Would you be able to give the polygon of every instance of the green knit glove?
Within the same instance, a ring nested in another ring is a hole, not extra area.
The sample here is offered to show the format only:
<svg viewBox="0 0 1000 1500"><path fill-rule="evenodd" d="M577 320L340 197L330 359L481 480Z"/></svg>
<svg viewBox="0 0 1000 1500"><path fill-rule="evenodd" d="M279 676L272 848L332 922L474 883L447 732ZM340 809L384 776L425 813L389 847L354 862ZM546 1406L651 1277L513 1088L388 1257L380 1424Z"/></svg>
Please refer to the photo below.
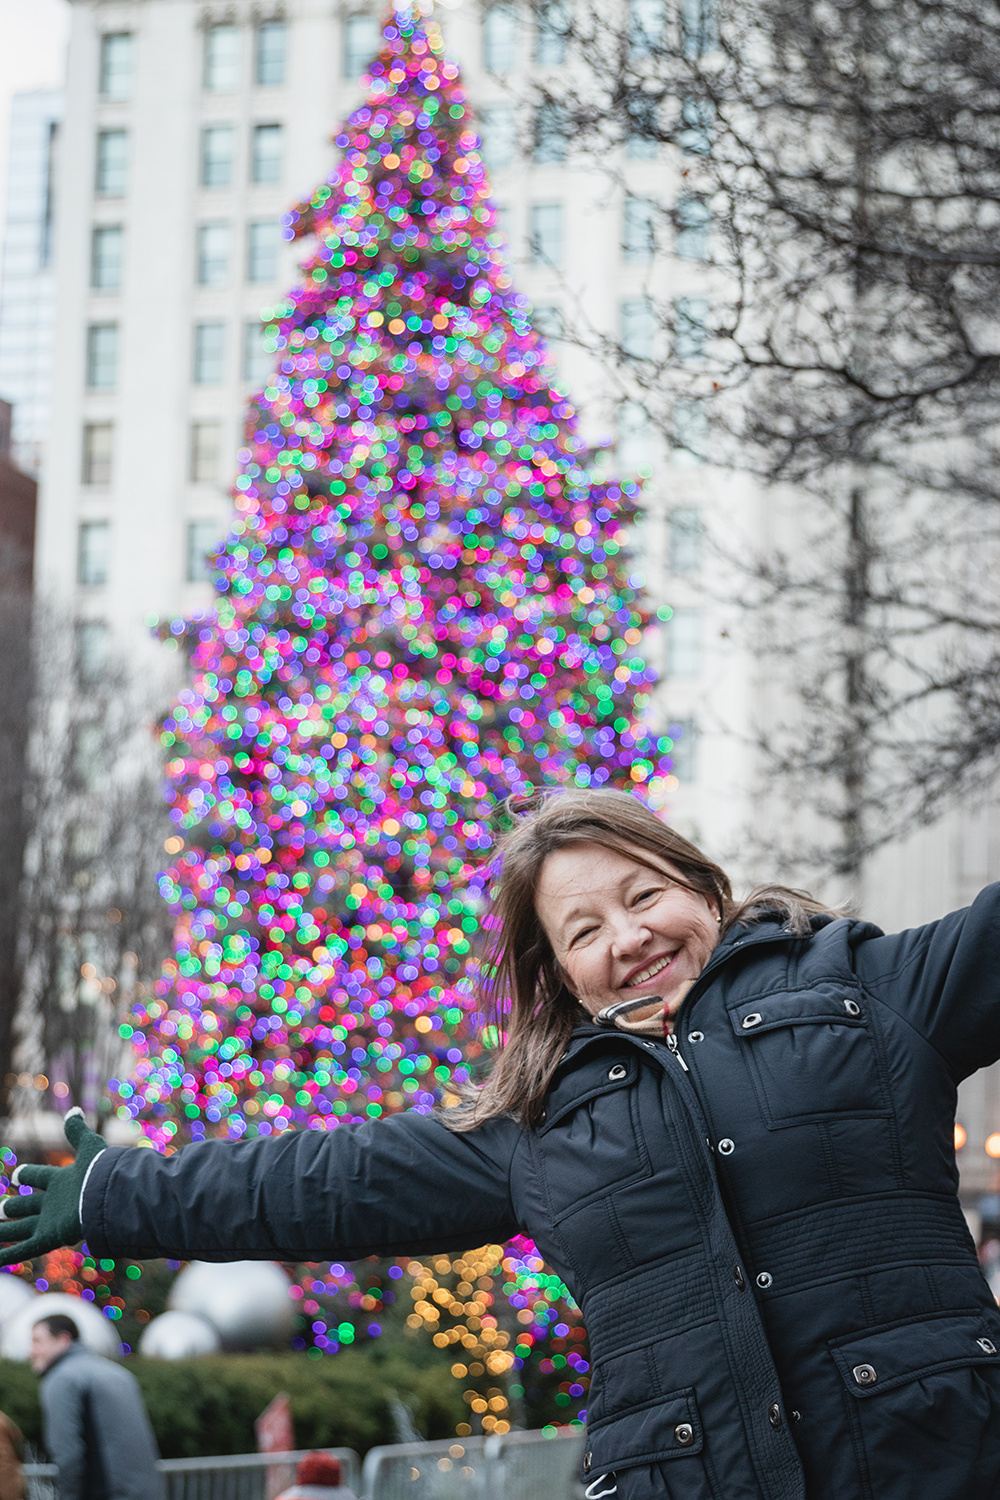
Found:
<svg viewBox="0 0 1000 1500"><path fill-rule="evenodd" d="M65 1135L76 1153L75 1162L63 1167L26 1164L17 1168L12 1178L12 1186L26 1185L41 1190L29 1196L11 1195L0 1200L0 1266L26 1261L52 1250L77 1243L84 1237L80 1214L81 1193L91 1163L105 1147L105 1141L87 1126L81 1109L73 1108L64 1118Z"/></svg>

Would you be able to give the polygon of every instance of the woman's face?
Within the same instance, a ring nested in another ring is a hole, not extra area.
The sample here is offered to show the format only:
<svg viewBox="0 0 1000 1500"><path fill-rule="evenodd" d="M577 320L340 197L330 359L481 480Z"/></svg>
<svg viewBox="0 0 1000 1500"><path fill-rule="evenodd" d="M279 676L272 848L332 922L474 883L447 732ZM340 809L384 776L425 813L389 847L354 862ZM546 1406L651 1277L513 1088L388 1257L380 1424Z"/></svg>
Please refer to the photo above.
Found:
<svg viewBox="0 0 1000 1500"><path fill-rule="evenodd" d="M649 857L663 872L594 843L580 843L550 855L541 867L535 906L568 988L593 1016L610 1005L647 996L661 996L673 1016L719 940L716 903L676 882L680 875L656 856Z"/></svg>

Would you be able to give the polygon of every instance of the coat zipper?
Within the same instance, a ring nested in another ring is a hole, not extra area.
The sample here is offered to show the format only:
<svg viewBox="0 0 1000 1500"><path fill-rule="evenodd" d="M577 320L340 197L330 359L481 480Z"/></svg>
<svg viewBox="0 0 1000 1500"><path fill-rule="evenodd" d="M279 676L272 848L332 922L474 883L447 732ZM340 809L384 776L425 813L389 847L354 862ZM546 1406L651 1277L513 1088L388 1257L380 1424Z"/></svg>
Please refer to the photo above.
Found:
<svg viewBox="0 0 1000 1500"><path fill-rule="evenodd" d="M675 1034L672 1031L666 1038L666 1045L685 1073L689 1073L690 1069L680 1053L679 1048Z"/></svg>

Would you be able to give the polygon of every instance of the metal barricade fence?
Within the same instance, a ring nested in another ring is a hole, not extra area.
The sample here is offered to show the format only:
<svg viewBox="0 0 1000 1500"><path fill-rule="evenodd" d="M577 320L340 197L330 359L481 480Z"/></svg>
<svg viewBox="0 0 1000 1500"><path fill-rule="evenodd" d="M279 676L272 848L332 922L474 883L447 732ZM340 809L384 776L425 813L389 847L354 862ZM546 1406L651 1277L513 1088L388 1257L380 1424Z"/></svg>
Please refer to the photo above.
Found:
<svg viewBox="0 0 1000 1500"><path fill-rule="evenodd" d="M475 1437L380 1447L370 1450L364 1461L361 1494L365 1500L493 1500L488 1484L484 1437Z"/></svg>
<svg viewBox="0 0 1000 1500"><path fill-rule="evenodd" d="M585 1429L577 1428L568 1432L550 1433L534 1431L513 1432L486 1439L486 1456L494 1471L494 1494L498 1500L554 1500L579 1500L583 1493L581 1476L585 1442Z"/></svg>
<svg viewBox="0 0 1000 1500"><path fill-rule="evenodd" d="M270 1500L294 1483L295 1466L310 1450L264 1454L259 1453L161 1460L157 1466L165 1476L168 1500ZM24 1469L26 1484L26 1500L54 1500L57 1468L47 1464L25 1464ZM358 1493L360 1480L360 1461L354 1450L339 1448L319 1450L341 1459L342 1485Z"/></svg>
<svg viewBox="0 0 1000 1500"><path fill-rule="evenodd" d="M388 1446L371 1449L361 1469L357 1455L349 1449L322 1449L341 1460L343 1485L365 1500L580 1500L584 1488L579 1477L584 1446L583 1429L567 1432L525 1431L492 1436ZM294 1467L307 1450L292 1452L161 1460L159 1467L166 1477L168 1500L271 1500L294 1481ZM57 1469L52 1465L26 1464L27 1500L54 1500Z"/></svg>
<svg viewBox="0 0 1000 1500"><path fill-rule="evenodd" d="M579 1477L584 1448L584 1431L578 1429L568 1432L527 1431L496 1436L389 1446L371 1450L364 1461L361 1494L364 1500L579 1500L583 1487Z"/></svg>

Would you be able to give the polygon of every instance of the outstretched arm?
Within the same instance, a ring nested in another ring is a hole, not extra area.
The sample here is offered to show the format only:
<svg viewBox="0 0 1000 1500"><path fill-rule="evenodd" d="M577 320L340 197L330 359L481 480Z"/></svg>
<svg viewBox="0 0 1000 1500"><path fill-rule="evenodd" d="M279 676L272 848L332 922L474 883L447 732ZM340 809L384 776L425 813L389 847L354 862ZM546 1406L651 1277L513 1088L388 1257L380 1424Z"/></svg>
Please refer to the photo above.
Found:
<svg viewBox="0 0 1000 1500"><path fill-rule="evenodd" d="M510 1163L520 1134L513 1122L498 1120L467 1134L454 1134L436 1117L411 1113L359 1125L342 1125L331 1132L293 1132L274 1140L198 1143L166 1158L147 1148L105 1148L79 1116L67 1122L67 1134L77 1149L77 1161L65 1168L24 1167L19 1178L44 1192L3 1200L11 1223L0 1223L0 1242L7 1244L0 1263L10 1263L86 1237L91 1253L218 1260L249 1258L307 1261L423 1251L505 1240L518 1231L509 1190Z"/></svg>

